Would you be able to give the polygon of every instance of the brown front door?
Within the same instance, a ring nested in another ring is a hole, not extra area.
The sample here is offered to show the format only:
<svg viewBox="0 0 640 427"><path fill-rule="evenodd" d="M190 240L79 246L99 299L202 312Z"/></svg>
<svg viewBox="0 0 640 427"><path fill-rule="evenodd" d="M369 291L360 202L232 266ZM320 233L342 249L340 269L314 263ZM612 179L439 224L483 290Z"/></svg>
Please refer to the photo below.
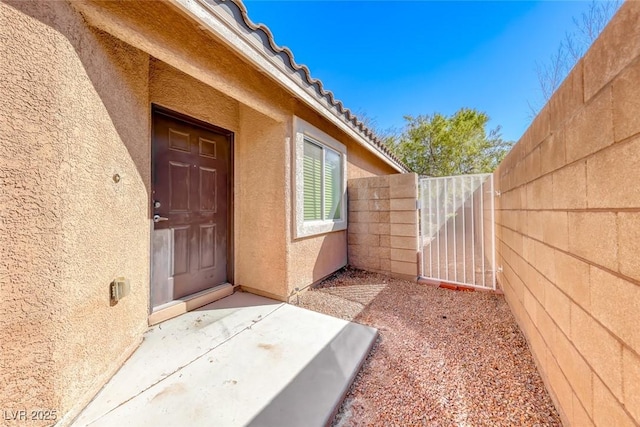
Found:
<svg viewBox="0 0 640 427"><path fill-rule="evenodd" d="M227 273L230 169L231 132L180 119L162 111L153 111L153 197L154 230L170 229L173 266L171 270L173 279L173 299L177 299L228 281Z"/></svg>

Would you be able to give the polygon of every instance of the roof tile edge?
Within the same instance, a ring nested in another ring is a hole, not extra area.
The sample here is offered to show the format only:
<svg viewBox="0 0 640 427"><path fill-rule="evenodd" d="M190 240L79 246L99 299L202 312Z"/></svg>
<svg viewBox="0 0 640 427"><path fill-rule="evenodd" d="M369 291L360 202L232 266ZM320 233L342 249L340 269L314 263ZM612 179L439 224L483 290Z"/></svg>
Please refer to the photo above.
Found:
<svg viewBox="0 0 640 427"><path fill-rule="evenodd" d="M350 124L353 130L357 132L371 145L375 147L386 157L397 166L404 170L405 173L411 171L400 159L396 157L386 145L361 121L339 100L335 99L335 95L330 91L325 89L321 80L312 77L309 68L303 64L297 64L294 58L293 52L285 46L281 47L276 43L272 31L264 24L256 24L249 18L247 8L241 0L212 0L218 3L223 4L223 3L235 5L238 9L246 27L253 31L261 31L266 35L269 42L269 48L277 55L283 53L287 56L290 69L295 72L302 71L308 84L316 88L315 91L320 98L325 98L331 106L336 107L346 123Z"/></svg>

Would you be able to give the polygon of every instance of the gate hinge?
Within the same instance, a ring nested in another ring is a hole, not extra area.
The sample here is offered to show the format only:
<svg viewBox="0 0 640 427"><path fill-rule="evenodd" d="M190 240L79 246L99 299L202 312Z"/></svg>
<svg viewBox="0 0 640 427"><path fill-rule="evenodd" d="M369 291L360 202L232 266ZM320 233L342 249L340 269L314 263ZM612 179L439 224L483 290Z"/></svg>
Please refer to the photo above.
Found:
<svg viewBox="0 0 640 427"><path fill-rule="evenodd" d="M496 197L500 197L501 196L501 192L499 191L495 191L495 195Z"/></svg>

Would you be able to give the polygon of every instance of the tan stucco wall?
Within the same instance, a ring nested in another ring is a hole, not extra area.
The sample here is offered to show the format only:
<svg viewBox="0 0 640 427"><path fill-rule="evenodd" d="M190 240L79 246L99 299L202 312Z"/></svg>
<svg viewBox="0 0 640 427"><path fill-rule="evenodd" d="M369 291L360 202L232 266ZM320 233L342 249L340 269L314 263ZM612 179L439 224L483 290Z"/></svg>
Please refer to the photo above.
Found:
<svg viewBox="0 0 640 427"><path fill-rule="evenodd" d="M252 291L281 298L286 294L285 263L285 218L283 214L285 201L285 141L286 125L256 111L176 69L156 59L151 61L150 102L234 132L234 273L233 282Z"/></svg>
<svg viewBox="0 0 640 427"><path fill-rule="evenodd" d="M288 263L287 298L293 297L296 288L302 289L318 281L348 264L347 237L347 231L340 231L297 239L293 239L293 228L292 209L287 207L289 240L287 255ZM347 150L347 180L364 177L370 177L397 173L391 166L387 165L366 149L358 144L352 139L303 105L297 102L292 113L345 145ZM290 123L289 130L292 141L295 140L293 127ZM289 156L294 156L293 141L289 145ZM293 203L293 195L289 187L288 196L289 203Z"/></svg>
<svg viewBox="0 0 640 427"><path fill-rule="evenodd" d="M295 287L305 287L346 264L346 231L293 241L292 234L291 192L292 116L303 116L348 147L348 177L392 173L391 168L302 105L163 2L94 3L90 2L22 2L0 3L0 127L2 131L0 150L0 287L2 355L0 401L2 408L54 409L69 419L75 415L136 347L146 329L149 306L151 152L150 107L154 103L234 132L234 283L279 299L288 299ZM117 276L125 276L131 282L131 294L115 305L110 305L108 284ZM112 178L116 173L122 178L117 184Z"/></svg>
<svg viewBox="0 0 640 427"><path fill-rule="evenodd" d="M238 101L231 98L190 76L152 57L150 64L149 93L149 99L151 103L160 106L237 133L240 128L240 105Z"/></svg>
<svg viewBox="0 0 640 427"><path fill-rule="evenodd" d="M373 154L360 145L352 144L349 151L348 168L348 179L360 178L385 175L393 174L397 174L399 173L387 164L382 162Z"/></svg>
<svg viewBox="0 0 640 427"><path fill-rule="evenodd" d="M89 29L77 13L64 2L31 3L19 1L9 5L0 2L0 130L0 268L0 341L2 345L0 402L3 409L55 409L60 416L82 401L89 389L100 386L138 342L146 324L148 306L149 248L147 193L149 185L148 116L147 82L149 56L107 35ZM131 282L131 295L114 306L110 305L109 284L116 276L125 276ZM120 183L113 182L113 174L120 174Z"/></svg>
<svg viewBox="0 0 640 427"><path fill-rule="evenodd" d="M285 173L284 162L284 125L244 105L186 74L156 59L152 59L150 69L150 101L155 104L234 132L234 254L234 264L229 280L255 292L282 297L285 293L285 240L284 197L285 191L282 185Z"/></svg>
<svg viewBox="0 0 640 427"><path fill-rule="evenodd" d="M240 121L241 131L237 138L236 151L236 169L235 196L236 222L235 226L236 240L236 283L267 296L284 299L286 291L286 250L287 228L285 209L287 189L285 184L288 180L286 164L286 125L275 121L247 107L242 107L240 111Z"/></svg>
<svg viewBox="0 0 640 427"><path fill-rule="evenodd" d="M82 12L90 24L110 33L167 64L195 78L230 97L278 121L284 122L287 118L285 114L290 108L291 99L278 86L238 57L219 41L200 28L192 21L180 13L169 4L164 2L133 2L77 0L72 2L73 6Z"/></svg>
<svg viewBox="0 0 640 427"><path fill-rule="evenodd" d="M248 149L250 143L263 152L252 157L239 144L236 162L236 254L235 258L237 283L250 290L286 300L295 287L305 287L346 264L346 233L342 232L293 241L291 229L291 173L290 166L292 133L291 120L294 114L299 116L346 145L348 149L348 177L357 177L393 173L393 169L310 109L284 92L279 86L252 68L213 37L202 31L193 31L193 23L165 4L155 2L153 9L142 3L128 3L125 8L121 4L85 1L74 4L87 16L91 23L115 35L236 100L246 108L244 126L256 126L253 130L245 128L235 136ZM261 224L268 224L269 232L259 232L254 228L257 221ZM240 231L242 223L251 225L254 231L247 238L247 230ZM268 208L259 214L252 210L255 204ZM264 191L256 191L250 183L260 182ZM269 256L265 256L265 248L270 248ZM278 195L284 199L264 197ZM277 164L284 164L284 169L278 169ZM264 270L256 269L256 261Z"/></svg>
<svg viewBox="0 0 640 427"><path fill-rule="evenodd" d="M640 424L640 261L640 101L640 2L626 2L586 55L577 65L495 173L496 182L501 194L497 199L497 263L504 268L499 280L509 304L527 338L534 357L566 425L583 426L632 426Z"/></svg>

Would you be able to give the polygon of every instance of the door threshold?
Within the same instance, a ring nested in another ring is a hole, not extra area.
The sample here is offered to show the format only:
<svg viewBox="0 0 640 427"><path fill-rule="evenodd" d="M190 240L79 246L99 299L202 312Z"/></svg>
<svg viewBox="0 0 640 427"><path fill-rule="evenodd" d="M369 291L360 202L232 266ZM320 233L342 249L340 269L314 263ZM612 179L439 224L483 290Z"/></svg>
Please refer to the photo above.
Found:
<svg viewBox="0 0 640 427"><path fill-rule="evenodd" d="M148 324L151 326L162 322L198 308L230 295L234 292L234 287L229 283L224 283L188 296L154 307L152 312L148 318Z"/></svg>

